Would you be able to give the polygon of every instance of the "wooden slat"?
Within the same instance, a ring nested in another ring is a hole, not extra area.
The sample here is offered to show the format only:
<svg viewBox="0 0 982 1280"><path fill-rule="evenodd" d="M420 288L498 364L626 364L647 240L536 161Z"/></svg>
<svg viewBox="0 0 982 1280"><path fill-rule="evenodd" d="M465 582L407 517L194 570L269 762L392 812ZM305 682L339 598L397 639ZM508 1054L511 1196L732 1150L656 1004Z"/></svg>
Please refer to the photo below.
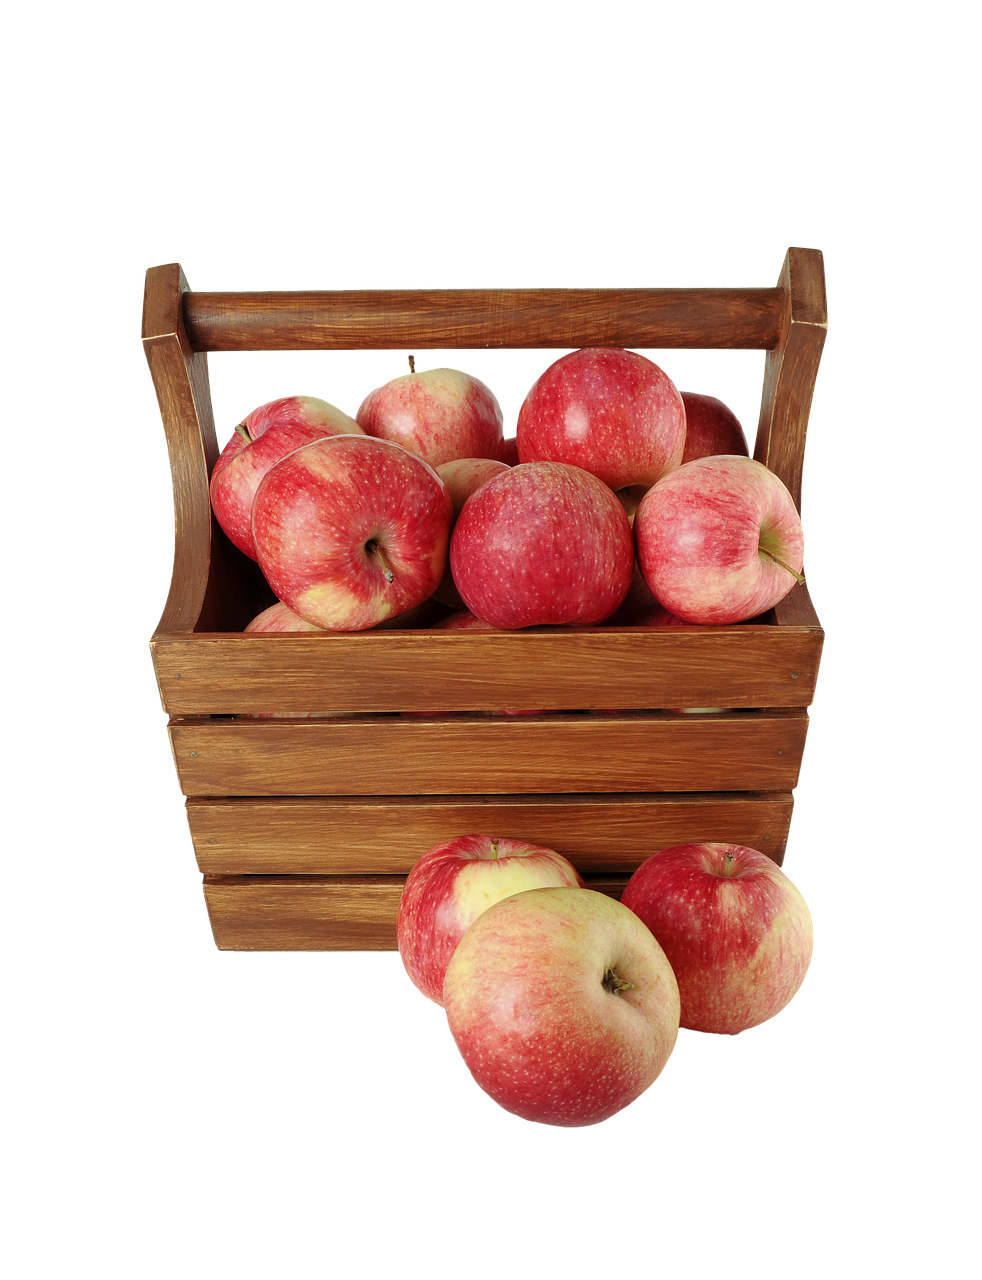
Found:
<svg viewBox="0 0 982 1280"><path fill-rule="evenodd" d="M396 950L396 927L403 876L381 877L205 877L205 898L216 944L221 950ZM587 886L619 899L627 876L591 878Z"/></svg>
<svg viewBox="0 0 982 1280"><path fill-rule="evenodd" d="M412 718L378 717L326 720L173 719L169 726L181 787L186 795L409 795L754 790L790 790L796 784L807 726L807 714L797 709L696 716L643 713L509 717Z"/></svg>
<svg viewBox="0 0 982 1280"><path fill-rule="evenodd" d="M594 346L641 348L770 349L779 343L785 303L783 288L732 289L542 289L189 293L184 298L184 316L192 347L197 351L507 348L561 349Z"/></svg>
<svg viewBox="0 0 982 1280"><path fill-rule="evenodd" d="M668 629L599 628L501 633L433 631L376 631L351 634L157 636L152 648L164 708L173 715L279 712L366 712L392 710L492 710L539 707L558 710L719 706L731 708L808 706L813 698L823 636L816 625L708 627Z"/></svg>
<svg viewBox="0 0 982 1280"><path fill-rule="evenodd" d="M762 850L780 864L784 853L794 800L790 792L760 793L731 792L703 794L416 797L190 798L186 811L200 870L210 874L406 874L426 850L455 836L477 833L526 841L554 849L570 859L581 873L631 872L650 855L674 844L703 841L727 841Z"/></svg>

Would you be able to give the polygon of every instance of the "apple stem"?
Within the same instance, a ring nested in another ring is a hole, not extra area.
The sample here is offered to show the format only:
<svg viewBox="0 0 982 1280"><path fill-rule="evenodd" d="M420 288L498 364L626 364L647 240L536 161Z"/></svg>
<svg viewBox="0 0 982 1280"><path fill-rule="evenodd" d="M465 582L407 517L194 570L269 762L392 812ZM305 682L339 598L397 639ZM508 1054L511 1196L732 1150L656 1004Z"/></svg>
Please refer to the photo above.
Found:
<svg viewBox="0 0 982 1280"><path fill-rule="evenodd" d="M620 978L617 973L615 968L611 967L606 970L602 982L603 989L609 993L619 995L622 991L634 989L634 984Z"/></svg>
<svg viewBox="0 0 982 1280"><path fill-rule="evenodd" d="M413 355L409 355L408 358L410 369L410 373L413 374L415 373L415 359Z"/></svg>
<svg viewBox="0 0 982 1280"><path fill-rule="evenodd" d="M382 550L376 542L370 541L365 549L369 549L377 558L380 566L386 579L390 583L394 581L394 573L388 563Z"/></svg>
<svg viewBox="0 0 982 1280"><path fill-rule="evenodd" d="M806 582L803 574L797 572L772 552L762 547L759 547L759 552L790 573L800 583Z"/></svg>
<svg viewBox="0 0 982 1280"><path fill-rule="evenodd" d="M239 434L246 444L252 443L253 439L249 431L245 421L243 421L235 427L235 433Z"/></svg>
<svg viewBox="0 0 982 1280"><path fill-rule="evenodd" d="M724 875L728 875L732 873L734 856L733 852L729 851L724 854Z"/></svg>
<svg viewBox="0 0 982 1280"><path fill-rule="evenodd" d="M499 839L492 839L491 844L491 855L492 859L497 859L498 853Z"/></svg>

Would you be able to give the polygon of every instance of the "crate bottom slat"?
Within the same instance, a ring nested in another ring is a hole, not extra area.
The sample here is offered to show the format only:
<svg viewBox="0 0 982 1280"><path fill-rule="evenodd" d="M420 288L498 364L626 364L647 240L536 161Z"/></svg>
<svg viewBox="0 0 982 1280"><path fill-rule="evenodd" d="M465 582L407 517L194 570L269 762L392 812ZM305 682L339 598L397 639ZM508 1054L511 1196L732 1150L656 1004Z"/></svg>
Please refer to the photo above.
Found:
<svg viewBox="0 0 982 1280"><path fill-rule="evenodd" d="M654 852L675 844L697 841L728 841L760 849L781 864L793 810L791 791L766 792L665 793L522 796L191 797L187 802L187 815L200 871L212 875L406 874L425 850L454 836L477 833L522 840L552 848L570 858L582 873L629 873Z"/></svg>
<svg viewBox="0 0 982 1280"><path fill-rule="evenodd" d="M204 895L216 944L219 950L276 951L395 950L398 909L404 881L404 876L205 876ZM585 877L589 887L619 899L628 876Z"/></svg>

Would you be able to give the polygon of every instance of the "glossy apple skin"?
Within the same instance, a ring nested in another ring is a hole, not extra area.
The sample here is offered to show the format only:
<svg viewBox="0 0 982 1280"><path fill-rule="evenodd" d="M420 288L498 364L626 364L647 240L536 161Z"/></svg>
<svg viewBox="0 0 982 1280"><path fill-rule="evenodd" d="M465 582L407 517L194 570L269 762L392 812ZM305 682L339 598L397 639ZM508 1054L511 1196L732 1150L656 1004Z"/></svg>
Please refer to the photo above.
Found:
<svg viewBox="0 0 982 1280"><path fill-rule="evenodd" d="M421 456L434 468L456 459L481 457L499 459L503 449L502 412L494 395L483 382L457 370L438 369L404 374L370 393L358 410L357 421L367 434L397 443Z"/></svg>
<svg viewBox="0 0 982 1280"><path fill-rule="evenodd" d="M259 563L275 595L305 620L325 630L347 631L367 629L416 607L432 595L444 572L451 519L451 498L436 472L417 456L393 443L364 436L340 435L319 440L298 449L274 466L259 485L253 509L253 527ZM375 547L379 548L394 579L390 582Z"/></svg>
<svg viewBox="0 0 982 1280"><path fill-rule="evenodd" d="M550 460L576 465L599 477L614 490L636 486L649 487L681 462L685 438L685 413L680 393L665 373L653 362L634 352L611 348L585 348L562 357L546 370L532 387L520 411L517 429L518 452L522 463Z"/></svg>
<svg viewBox="0 0 982 1280"><path fill-rule="evenodd" d="M420 991L442 1007L445 971L462 936L475 919L494 903L513 894L539 887L583 887L583 879L566 858L551 849L512 839L493 839L485 835L469 835L452 838L427 851L415 864L406 881L400 904L397 929L399 951L409 976Z"/></svg>
<svg viewBox="0 0 982 1280"><path fill-rule="evenodd" d="M464 503L486 480L509 469L505 463L488 458L466 458L444 463L436 471L447 486L453 505L453 519L455 523ZM463 609L463 602L454 583L448 560L444 576L434 595L439 602L457 610Z"/></svg>
<svg viewBox="0 0 982 1280"><path fill-rule="evenodd" d="M505 439L501 455L501 459L507 466L516 466L521 460L519 457L516 437Z"/></svg>
<svg viewBox="0 0 982 1280"><path fill-rule="evenodd" d="M332 405L316 397L294 396L269 402L250 413L240 425L251 438L250 444L237 429L223 450L213 470L210 487L212 506L219 523L233 544L253 559L257 559L251 524L252 506L260 482L273 465L293 450L318 438L339 434L364 434L357 422Z"/></svg>
<svg viewBox="0 0 982 1280"><path fill-rule="evenodd" d="M260 613L244 628L244 632L250 634L323 632L325 630L306 621L294 612L284 602L277 602ZM425 602L406 613L389 618L378 624L378 629L410 629L426 627L432 611Z"/></svg>
<svg viewBox="0 0 982 1280"><path fill-rule="evenodd" d="M631 877L620 900L648 926L666 953L677 978L681 999L681 1027L700 1031L733 1035L766 1021L782 1010L799 990L811 960L813 941L812 919L800 892L775 863L759 851L735 844L707 843L676 846L650 856Z"/></svg>
<svg viewBox="0 0 982 1280"><path fill-rule="evenodd" d="M767 548L799 573L803 563L803 537L800 518L786 486L761 463L741 456L719 455L696 460L676 469L646 493L635 517L634 528L638 562L646 582L658 603L681 620L695 624L724 625L756 617L784 598L797 579L761 552Z"/></svg>
<svg viewBox="0 0 982 1280"><path fill-rule="evenodd" d="M627 595L634 564L631 528L620 502L607 486L580 468L553 462L523 463L489 480L466 501L451 537L450 562L455 584L468 610L495 627L508 630L538 625L595 625L611 615Z"/></svg>
<svg viewBox="0 0 982 1280"><path fill-rule="evenodd" d="M613 899L591 890L543 888L517 894L492 906L475 920L460 942L448 966L444 987L444 1001L452 1036L477 1083L503 1108L528 1120L562 1126L583 1126L603 1121L636 1099L658 1076L675 1046L679 1022L679 989L663 950L635 915ZM611 976L634 985L619 992L604 987L605 977Z"/></svg>
<svg viewBox="0 0 982 1280"><path fill-rule="evenodd" d="M729 408L721 400L703 393L681 392L686 415L686 433L682 464L701 457L722 454L749 456L748 444L740 422Z"/></svg>
<svg viewBox="0 0 982 1280"><path fill-rule="evenodd" d="M462 608L434 624L432 629L465 630L497 630L497 628L477 617L468 610Z"/></svg>

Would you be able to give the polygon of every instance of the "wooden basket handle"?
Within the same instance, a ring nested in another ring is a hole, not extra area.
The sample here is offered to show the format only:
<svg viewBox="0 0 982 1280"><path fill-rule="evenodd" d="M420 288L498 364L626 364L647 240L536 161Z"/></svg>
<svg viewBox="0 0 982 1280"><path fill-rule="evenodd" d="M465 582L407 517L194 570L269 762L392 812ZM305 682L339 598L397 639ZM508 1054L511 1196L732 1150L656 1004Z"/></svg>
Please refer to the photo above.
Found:
<svg viewBox="0 0 982 1280"><path fill-rule="evenodd" d="M152 268L147 272L143 319L143 340L166 432L174 487L176 534L174 576L158 632L218 629L217 619L232 617L220 593L234 593L243 582L255 591L257 570L218 533L209 505L209 478L218 453L206 362L207 351L504 348L573 349L589 345L636 348L762 349L767 352L761 411L754 456L784 480L799 507L806 427L826 326L824 276L821 251L791 248L775 288L732 289L644 289L345 291L262 293L192 293L178 263ZM220 573L212 560L225 560Z"/></svg>

